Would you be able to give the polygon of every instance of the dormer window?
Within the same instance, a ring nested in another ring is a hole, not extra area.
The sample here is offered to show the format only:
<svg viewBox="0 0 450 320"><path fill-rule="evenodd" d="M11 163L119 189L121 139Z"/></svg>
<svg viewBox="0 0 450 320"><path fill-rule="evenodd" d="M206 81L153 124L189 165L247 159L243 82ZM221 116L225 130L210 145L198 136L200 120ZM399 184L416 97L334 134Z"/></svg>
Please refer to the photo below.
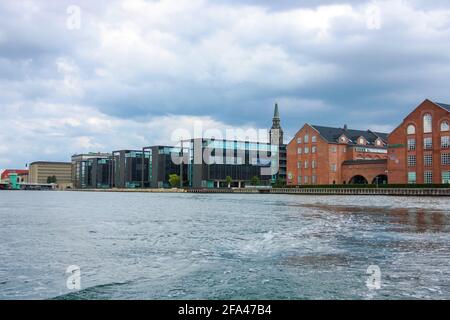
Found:
<svg viewBox="0 0 450 320"><path fill-rule="evenodd" d="M377 139L375 142L375 144L378 148L379 147L383 146L383 141L381 139Z"/></svg>
<svg viewBox="0 0 450 320"><path fill-rule="evenodd" d="M358 143L358 144L363 145L365 145L365 139L362 137L361 137L357 139Z"/></svg>
<svg viewBox="0 0 450 320"><path fill-rule="evenodd" d="M343 135L339 138L339 142L342 143L347 143L348 141L347 137L344 135Z"/></svg>

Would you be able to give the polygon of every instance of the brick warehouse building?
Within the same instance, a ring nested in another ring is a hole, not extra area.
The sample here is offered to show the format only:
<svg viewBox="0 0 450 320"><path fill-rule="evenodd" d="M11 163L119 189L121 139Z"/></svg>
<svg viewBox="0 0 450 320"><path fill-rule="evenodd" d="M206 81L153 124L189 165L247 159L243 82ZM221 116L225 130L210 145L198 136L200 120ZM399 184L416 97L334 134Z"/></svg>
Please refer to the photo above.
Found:
<svg viewBox="0 0 450 320"><path fill-rule="evenodd" d="M297 133L287 146L287 185L312 185L345 184L387 183L387 133L347 129L347 125L342 128L335 128L305 124Z"/></svg>
<svg viewBox="0 0 450 320"><path fill-rule="evenodd" d="M409 183L426 184L435 183L433 184L450 183L450 105L433 102L427 99L414 109L393 132L389 135L388 142L389 146L388 151L388 168L389 182L403 184Z"/></svg>

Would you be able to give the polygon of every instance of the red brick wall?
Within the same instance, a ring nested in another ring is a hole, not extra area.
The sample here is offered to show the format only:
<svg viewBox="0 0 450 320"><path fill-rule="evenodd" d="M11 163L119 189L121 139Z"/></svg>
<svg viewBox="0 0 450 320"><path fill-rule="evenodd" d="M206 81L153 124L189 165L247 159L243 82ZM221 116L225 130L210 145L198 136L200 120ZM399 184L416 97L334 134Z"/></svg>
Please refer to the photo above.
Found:
<svg viewBox="0 0 450 320"><path fill-rule="evenodd" d="M389 136L388 141L389 145L388 152L388 169L389 183L408 183L408 172L416 172L417 183L424 183L424 171L433 171L433 183L438 184L442 182L441 177L441 169L446 170L450 170L450 166L441 166L441 149L441 136L450 135L450 132L440 132L440 125L443 120L450 121L450 113L429 100L425 100L403 120L403 121ZM429 112L432 116L432 133L426 135L423 131L423 115ZM428 153L433 155L433 166L429 168L424 167L424 153ZM423 145L423 141L424 137L432 137L433 142L433 146L432 150L424 150ZM417 161L416 167L407 167L407 154L415 154ZM415 138L416 142L416 151L407 151L407 138ZM409 124L415 125L416 129L415 135L407 136L407 128Z"/></svg>
<svg viewBox="0 0 450 320"><path fill-rule="evenodd" d="M348 183L354 176L359 175L363 176L367 180L370 185L376 176L381 175L386 175L387 165L385 164L354 164L350 165L342 165L342 180Z"/></svg>

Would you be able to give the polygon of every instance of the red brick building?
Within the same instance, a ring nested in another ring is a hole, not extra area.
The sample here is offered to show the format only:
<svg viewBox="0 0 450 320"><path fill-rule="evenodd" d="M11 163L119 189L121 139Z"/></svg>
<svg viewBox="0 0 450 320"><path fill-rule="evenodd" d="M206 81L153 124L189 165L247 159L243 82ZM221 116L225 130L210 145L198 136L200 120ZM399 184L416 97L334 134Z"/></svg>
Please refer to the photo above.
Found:
<svg viewBox="0 0 450 320"><path fill-rule="evenodd" d="M388 169L389 183L398 184L414 183L421 184L427 184L432 183L436 184L445 183L450 183L450 105L425 100L405 118L401 124L389 135L388 142Z"/></svg>
<svg viewBox="0 0 450 320"><path fill-rule="evenodd" d="M353 130L346 128L334 128L305 124L287 146L287 185L306 185L347 184L387 183L387 134L369 131Z"/></svg>

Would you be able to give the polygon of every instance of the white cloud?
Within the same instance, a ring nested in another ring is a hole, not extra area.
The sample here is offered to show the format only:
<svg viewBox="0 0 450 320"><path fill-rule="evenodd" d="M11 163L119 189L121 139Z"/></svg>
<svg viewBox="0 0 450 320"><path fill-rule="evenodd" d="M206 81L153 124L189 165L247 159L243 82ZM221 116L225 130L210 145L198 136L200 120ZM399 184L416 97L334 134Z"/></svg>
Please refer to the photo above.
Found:
<svg viewBox="0 0 450 320"><path fill-rule="evenodd" d="M190 127L200 119L206 128L269 127L273 103L279 102L287 136L305 122L339 126L346 123L353 128L367 123L370 128L390 129L402 119L409 106L413 107L425 98L450 101L448 89L450 57L450 7L447 2L432 6L422 1L349 1L345 4L332 4L339 1L319 1L311 5L247 0L245 6L236 1L172 0L155 1L133 0L92 2L79 0L83 22L80 30L67 30L66 23L68 1L48 2L26 1L0 3L0 104L2 133L0 139L0 166L28 162L42 158L67 160L71 153L89 151L108 151L154 144L171 144L170 137L175 128Z"/></svg>

